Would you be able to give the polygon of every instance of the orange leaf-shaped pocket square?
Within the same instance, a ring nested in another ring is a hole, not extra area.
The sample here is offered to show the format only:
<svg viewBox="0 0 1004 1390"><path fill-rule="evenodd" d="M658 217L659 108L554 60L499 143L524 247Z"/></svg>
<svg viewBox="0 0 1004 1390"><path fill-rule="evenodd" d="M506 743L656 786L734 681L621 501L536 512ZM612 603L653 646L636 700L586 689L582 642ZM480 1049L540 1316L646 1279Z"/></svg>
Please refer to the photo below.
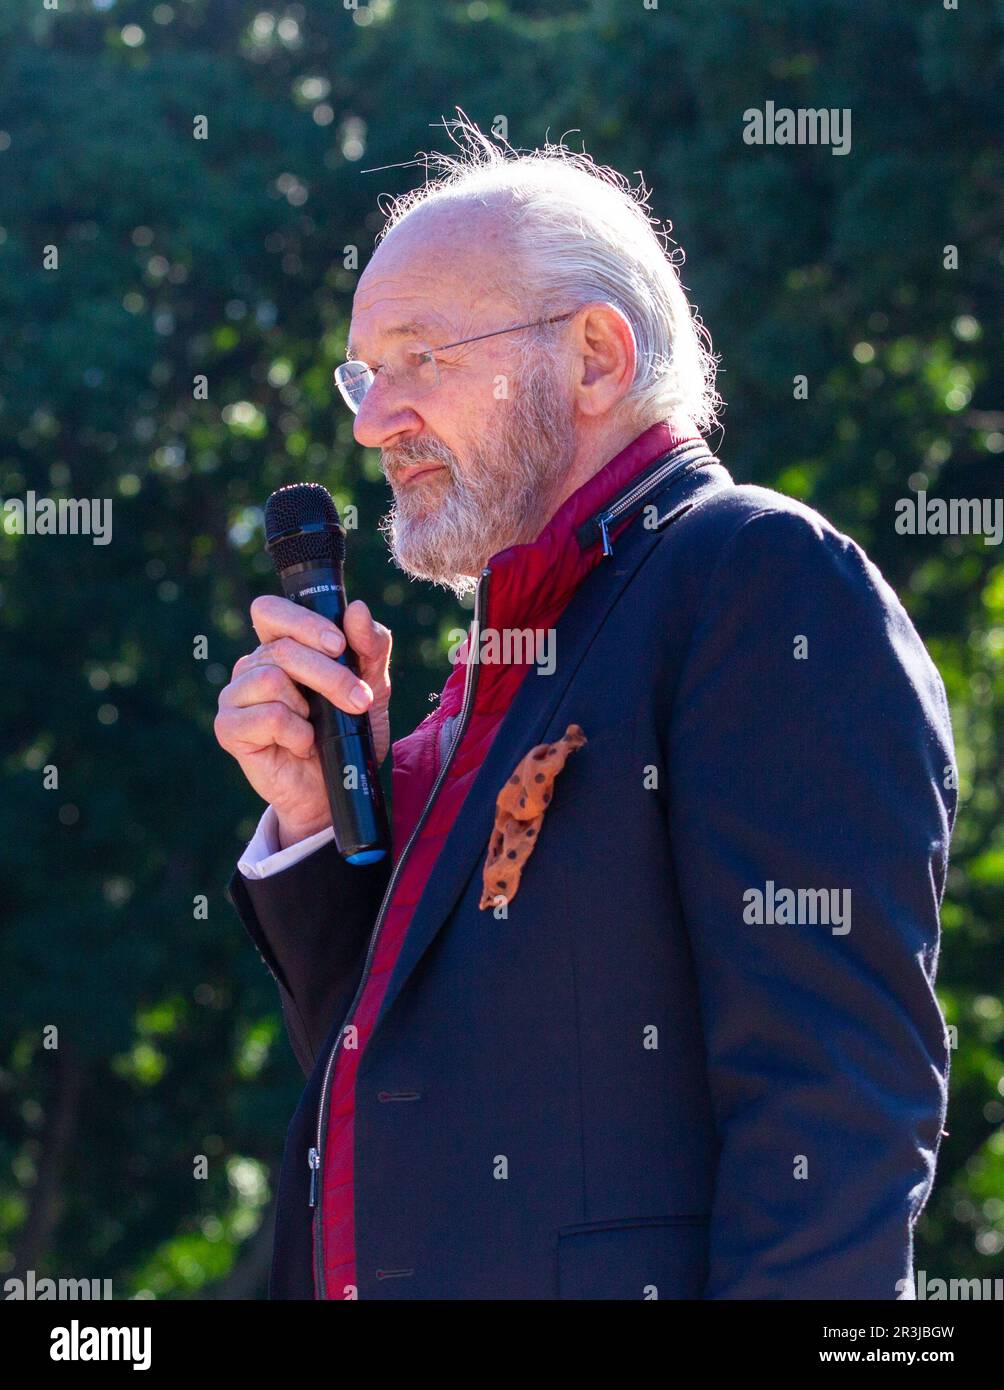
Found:
<svg viewBox="0 0 1004 1390"><path fill-rule="evenodd" d="M497 906L500 899L510 902L518 890L523 868L534 848L546 812L552 798L554 781L570 754L588 741L579 725L571 724L561 738L552 743L540 744L529 751L516 767L497 796L495 823L483 872L483 890L479 905L480 910Z"/></svg>

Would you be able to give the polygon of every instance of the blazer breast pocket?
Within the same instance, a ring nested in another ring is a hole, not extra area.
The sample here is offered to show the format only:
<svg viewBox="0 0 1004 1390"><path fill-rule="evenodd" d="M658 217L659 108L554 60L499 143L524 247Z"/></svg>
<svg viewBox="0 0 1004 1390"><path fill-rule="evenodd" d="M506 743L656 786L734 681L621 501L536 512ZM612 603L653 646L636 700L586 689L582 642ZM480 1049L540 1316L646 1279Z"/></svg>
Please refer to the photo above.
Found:
<svg viewBox="0 0 1004 1390"><path fill-rule="evenodd" d="M579 853L594 856L596 864L615 862L623 849L623 835L630 830L632 802L642 794L644 771L636 746L637 718L633 714L591 731L585 721L581 725L588 741L568 762L556 785L552 816L563 837L571 837Z"/></svg>
<svg viewBox="0 0 1004 1390"><path fill-rule="evenodd" d="M603 726L590 728L583 722L582 727L587 740L585 745L568 764L565 774L572 773L567 779L574 784L586 781L593 789L598 781L605 782L632 776L636 769L641 777L641 767L636 768L636 732L637 718L634 713L617 717Z"/></svg>
<svg viewBox="0 0 1004 1390"><path fill-rule="evenodd" d="M564 1228L558 1234L558 1283L560 1299L645 1301L701 1299L706 1285L708 1270L709 1216L695 1215L600 1223Z"/></svg>

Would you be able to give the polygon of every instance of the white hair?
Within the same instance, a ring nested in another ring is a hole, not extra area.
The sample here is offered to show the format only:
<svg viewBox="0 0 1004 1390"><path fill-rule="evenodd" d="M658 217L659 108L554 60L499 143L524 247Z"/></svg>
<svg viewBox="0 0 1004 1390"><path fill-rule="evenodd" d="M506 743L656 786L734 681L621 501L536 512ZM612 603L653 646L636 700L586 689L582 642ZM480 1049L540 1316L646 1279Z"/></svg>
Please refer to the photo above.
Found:
<svg viewBox="0 0 1004 1390"><path fill-rule="evenodd" d="M637 347L637 371L627 399L644 425L660 420L690 420L704 433L717 424L722 402L715 389L716 362L709 334L688 301L678 275L683 250L670 250L669 228L651 214L643 180L635 190L622 174L558 143L523 152L488 137L460 111L460 120L444 122L460 154L429 153L420 156L428 175L424 185L388 202L382 238L420 209L456 200L474 201L508 215L514 232L514 266L505 267L529 318L544 318L596 300L612 303L629 321ZM544 340L552 338L555 327L537 331Z"/></svg>

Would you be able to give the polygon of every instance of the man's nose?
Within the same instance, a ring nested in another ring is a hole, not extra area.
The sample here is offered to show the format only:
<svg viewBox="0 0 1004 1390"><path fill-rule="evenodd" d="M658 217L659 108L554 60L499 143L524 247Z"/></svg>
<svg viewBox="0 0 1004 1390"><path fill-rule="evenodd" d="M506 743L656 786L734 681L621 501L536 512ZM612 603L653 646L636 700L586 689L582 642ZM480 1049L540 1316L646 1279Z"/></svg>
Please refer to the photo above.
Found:
<svg viewBox="0 0 1004 1390"><path fill-rule="evenodd" d="M359 444L367 448L383 448L403 438L412 437L421 432L422 421L418 413L391 390L386 388L378 379L366 393L355 416L354 423L354 437Z"/></svg>

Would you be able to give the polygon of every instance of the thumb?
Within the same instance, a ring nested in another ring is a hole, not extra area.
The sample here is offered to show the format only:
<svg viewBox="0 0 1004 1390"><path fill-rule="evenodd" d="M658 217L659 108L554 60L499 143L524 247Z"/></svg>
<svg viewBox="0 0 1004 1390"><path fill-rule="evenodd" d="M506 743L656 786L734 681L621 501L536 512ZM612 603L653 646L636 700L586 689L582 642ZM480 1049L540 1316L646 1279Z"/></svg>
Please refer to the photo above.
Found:
<svg viewBox="0 0 1004 1390"><path fill-rule="evenodd" d="M343 619L343 628L348 642L359 658L361 676L373 689L375 699L381 698L378 687L386 686L392 641L391 632L382 624L375 622L364 600L355 599L346 607Z"/></svg>

